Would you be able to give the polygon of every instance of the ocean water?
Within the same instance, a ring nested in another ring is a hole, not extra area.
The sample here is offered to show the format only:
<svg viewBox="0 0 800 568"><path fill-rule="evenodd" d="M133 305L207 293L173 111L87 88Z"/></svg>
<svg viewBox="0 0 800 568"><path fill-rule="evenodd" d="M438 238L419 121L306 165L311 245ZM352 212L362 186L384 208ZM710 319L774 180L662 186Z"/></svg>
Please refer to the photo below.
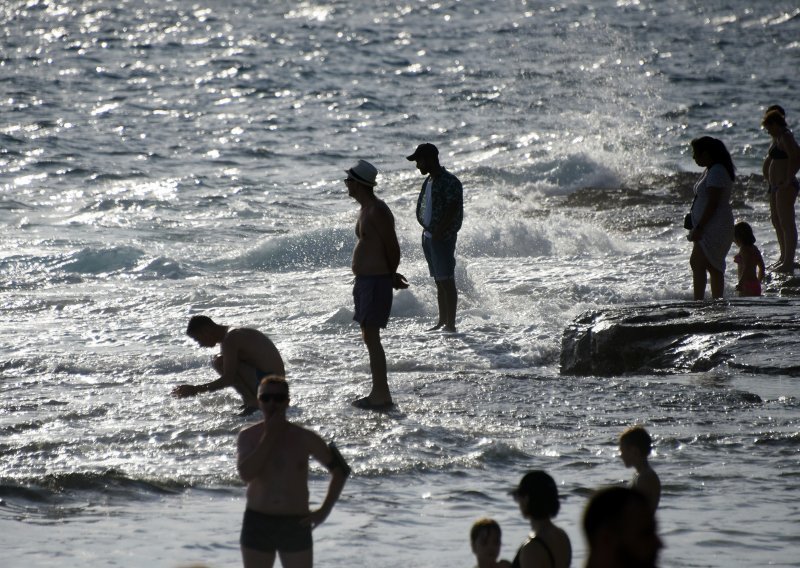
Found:
<svg viewBox="0 0 800 568"><path fill-rule="evenodd" d="M739 169L734 214L751 222L768 263L777 250L759 173L769 140L758 124L766 106L780 102L795 125L800 44L800 8L795 1L518 1L368 2L84 0L8 0L0 6L0 297L0 542L4 566L236 566L244 490L234 471L235 434L252 420L235 416L239 400L227 391L182 401L168 397L175 384L211 380L210 355L183 335L188 316L202 312L225 324L257 327L269 335L283 354L293 395L291 418L336 441L355 471L330 519L314 532L318 566L472 566L467 529L479 516L494 516L504 528L504 557L511 558L528 530L507 492L528 469L546 469L557 481L565 500L557 522L572 536L576 567L586 560L579 516L592 489L629 478L616 452L616 437L629 423L644 423L655 437L653 463L665 486L659 515L663 566L796 566L800 531L797 491L800 460L800 386L796 377L717 367L706 373L573 378L559 373L561 331L587 309L690 298L689 246L680 225L698 172L687 149L691 138L708 134L725 140ZM368 360L352 317L350 258L357 205L346 194L343 171L362 157L380 168L378 192L395 214L409 289L396 294L391 323L383 335L397 411L383 415L354 410L348 403L368 389ZM459 335L424 334L436 315L434 292L421 254L414 207L421 178L405 157L422 140L438 144L443 162L464 183L466 216L458 244ZM316 467L311 498L320 503L328 478Z"/></svg>

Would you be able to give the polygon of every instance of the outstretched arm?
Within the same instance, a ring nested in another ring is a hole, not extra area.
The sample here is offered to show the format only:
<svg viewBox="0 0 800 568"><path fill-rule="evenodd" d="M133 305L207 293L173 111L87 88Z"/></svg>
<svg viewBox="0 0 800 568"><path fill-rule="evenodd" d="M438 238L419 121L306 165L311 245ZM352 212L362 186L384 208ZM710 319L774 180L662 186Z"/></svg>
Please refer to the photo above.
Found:
<svg viewBox="0 0 800 568"><path fill-rule="evenodd" d="M172 392L173 396L178 398L189 397L205 392L211 392L222 389L231 384L224 379L224 377L221 377L213 381L199 385L185 384L180 385L174 388Z"/></svg>

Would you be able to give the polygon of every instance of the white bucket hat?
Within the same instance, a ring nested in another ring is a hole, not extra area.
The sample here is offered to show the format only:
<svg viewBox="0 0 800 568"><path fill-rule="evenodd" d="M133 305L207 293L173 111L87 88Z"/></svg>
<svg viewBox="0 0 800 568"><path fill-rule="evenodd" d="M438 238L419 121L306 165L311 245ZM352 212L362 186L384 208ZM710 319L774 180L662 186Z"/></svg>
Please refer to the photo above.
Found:
<svg viewBox="0 0 800 568"><path fill-rule="evenodd" d="M364 160L359 160L354 166L347 170L345 170L346 173L361 183L373 187L376 185L377 169L370 163Z"/></svg>

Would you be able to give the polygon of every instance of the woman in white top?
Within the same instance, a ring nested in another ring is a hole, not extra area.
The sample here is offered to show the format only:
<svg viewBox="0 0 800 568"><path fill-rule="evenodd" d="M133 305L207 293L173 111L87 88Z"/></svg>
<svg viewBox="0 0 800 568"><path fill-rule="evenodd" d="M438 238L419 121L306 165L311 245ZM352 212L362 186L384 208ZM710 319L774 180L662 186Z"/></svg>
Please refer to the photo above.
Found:
<svg viewBox="0 0 800 568"><path fill-rule="evenodd" d="M692 228L687 238L694 243L690 260L693 276L694 300L703 300L708 276L713 299L723 297L724 284L725 260L733 241L734 220L730 202L735 170L731 157L725 146L720 140L706 136L691 141L693 157L697 165L706 168L694 188L695 198L691 211Z"/></svg>

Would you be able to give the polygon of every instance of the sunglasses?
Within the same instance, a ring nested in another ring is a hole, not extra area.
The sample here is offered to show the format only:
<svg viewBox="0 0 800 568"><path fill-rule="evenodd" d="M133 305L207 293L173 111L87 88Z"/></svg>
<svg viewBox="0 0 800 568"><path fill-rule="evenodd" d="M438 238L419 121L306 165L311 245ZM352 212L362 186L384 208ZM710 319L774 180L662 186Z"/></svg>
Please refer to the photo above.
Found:
<svg viewBox="0 0 800 568"><path fill-rule="evenodd" d="M267 403L271 401L278 403L282 403L288 401L288 395L284 393L263 393L257 398L262 402Z"/></svg>

